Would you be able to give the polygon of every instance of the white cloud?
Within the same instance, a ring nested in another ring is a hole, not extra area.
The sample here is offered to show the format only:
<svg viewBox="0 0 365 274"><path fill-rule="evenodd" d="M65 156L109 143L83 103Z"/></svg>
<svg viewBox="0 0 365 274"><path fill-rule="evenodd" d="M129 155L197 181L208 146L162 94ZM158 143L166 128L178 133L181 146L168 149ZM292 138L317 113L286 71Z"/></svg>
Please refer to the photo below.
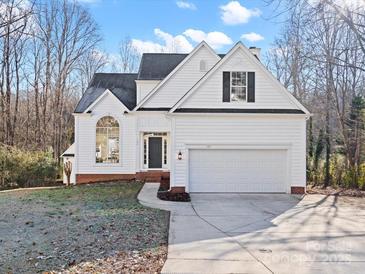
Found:
<svg viewBox="0 0 365 274"><path fill-rule="evenodd" d="M255 42L259 41L264 40L264 37L261 35L254 32L249 32L251 33L248 33L241 35L241 38L251 42Z"/></svg>
<svg viewBox="0 0 365 274"><path fill-rule="evenodd" d="M215 31L207 33L201 30L189 29L186 30L181 34L175 36L169 33L165 32L158 28L154 29L155 37L163 42L156 42L148 40L132 39L132 44L136 49L140 53L162 52L169 53L188 53L192 51L194 47L193 44L198 43L204 40L214 49L218 49L224 46L229 45L233 43L232 39L222 32Z"/></svg>
<svg viewBox="0 0 365 274"><path fill-rule="evenodd" d="M193 41L198 43L204 40L206 42L214 49L218 49L226 45L229 45L233 43L233 42L230 37L229 37L225 34L221 32L214 31L214 32L205 33L204 31L192 29L187 29L183 34L188 37Z"/></svg>
<svg viewBox="0 0 365 274"><path fill-rule="evenodd" d="M190 3L192 2L181 1L177 1L176 4L179 8L184 9L196 10L197 9L195 5L196 4Z"/></svg>
<svg viewBox="0 0 365 274"><path fill-rule="evenodd" d="M220 7L221 11L221 18L225 24L230 25L235 25L240 24L247 23L251 17L261 16L261 12L258 8L253 9L249 9L243 6L237 1L232 1L227 4Z"/></svg>
<svg viewBox="0 0 365 274"><path fill-rule="evenodd" d="M162 44L150 41L145 41L137 39L132 39L132 43L139 53L150 52L168 52L187 53L193 50L193 45L187 40L185 36L181 35L174 36L161 30L157 28L154 31L155 36L164 42Z"/></svg>

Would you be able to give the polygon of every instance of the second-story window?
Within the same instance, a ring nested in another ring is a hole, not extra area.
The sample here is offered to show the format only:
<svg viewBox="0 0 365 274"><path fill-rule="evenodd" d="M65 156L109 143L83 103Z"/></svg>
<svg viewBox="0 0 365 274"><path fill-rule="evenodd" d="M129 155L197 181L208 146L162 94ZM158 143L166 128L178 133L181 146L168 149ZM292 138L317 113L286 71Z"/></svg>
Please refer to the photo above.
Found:
<svg viewBox="0 0 365 274"><path fill-rule="evenodd" d="M235 71L237 72L231 72L231 83L230 90L231 94L230 99L231 102L246 102L247 88L247 73L245 72L241 72Z"/></svg>

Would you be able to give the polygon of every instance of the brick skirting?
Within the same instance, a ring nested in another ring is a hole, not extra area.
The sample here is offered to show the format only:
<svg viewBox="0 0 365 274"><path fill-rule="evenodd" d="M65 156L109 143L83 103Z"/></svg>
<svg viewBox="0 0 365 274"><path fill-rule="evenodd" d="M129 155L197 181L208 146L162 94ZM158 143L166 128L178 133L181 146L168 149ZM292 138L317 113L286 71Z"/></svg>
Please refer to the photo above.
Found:
<svg viewBox="0 0 365 274"><path fill-rule="evenodd" d="M296 186L292 186L291 189L291 194L305 194L305 187Z"/></svg>
<svg viewBox="0 0 365 274"><path fill-rule="evenodd" d="M139 180L143 180L147 182L160 182L162 176L163 177L168 177L170 176L170 172L162 171L148 171L146 172L140 172L133 174L76 174L76 183L79 184L90 183L103 182L116 181L123 180L121 181Z"/></svg>
<svg viewBox="0 0 365 274"><path fill-rule="evenodd" d="M184 193L185 191L185 187L171 187L170 189L170 193L176 194L177 193Z"/></svg>

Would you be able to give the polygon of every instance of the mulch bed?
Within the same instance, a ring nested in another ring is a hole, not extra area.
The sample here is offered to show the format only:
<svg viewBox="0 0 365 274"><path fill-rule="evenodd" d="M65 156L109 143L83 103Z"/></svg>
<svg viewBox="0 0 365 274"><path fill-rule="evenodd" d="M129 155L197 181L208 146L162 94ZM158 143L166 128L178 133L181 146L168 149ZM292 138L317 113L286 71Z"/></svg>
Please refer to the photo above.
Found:
<svg viewBox="0 0 365 274"><path fill-rule="evenodd" d="M191 201L189 193L183 192L185 193L173 193L169 192L169 188L167 185L161 184L158 191L157 196L159 199L167 201L184 202L189 202Z"/></svg>
<svg viewBox="0 0 365 274"><path fill-rule="evenodd" d="M350 189L329 187L325 188L318 186L308 186L307 189L307 194L312 194L331 195L341 196L354 197L365 197L365 191L360 190L356 189Z"/></svg>

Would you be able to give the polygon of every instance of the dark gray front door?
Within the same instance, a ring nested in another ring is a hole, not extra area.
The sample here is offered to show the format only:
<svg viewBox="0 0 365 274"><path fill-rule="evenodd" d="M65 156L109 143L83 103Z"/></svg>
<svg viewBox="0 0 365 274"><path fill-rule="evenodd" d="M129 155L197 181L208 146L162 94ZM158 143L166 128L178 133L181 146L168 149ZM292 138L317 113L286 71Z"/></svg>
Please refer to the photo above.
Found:
<svg viewBox="0 0 365 274"><path fill-rule="evenodd" d="M149 145L148 158L149 168L162 168L162 137L149 137Z"/></svg>

